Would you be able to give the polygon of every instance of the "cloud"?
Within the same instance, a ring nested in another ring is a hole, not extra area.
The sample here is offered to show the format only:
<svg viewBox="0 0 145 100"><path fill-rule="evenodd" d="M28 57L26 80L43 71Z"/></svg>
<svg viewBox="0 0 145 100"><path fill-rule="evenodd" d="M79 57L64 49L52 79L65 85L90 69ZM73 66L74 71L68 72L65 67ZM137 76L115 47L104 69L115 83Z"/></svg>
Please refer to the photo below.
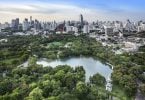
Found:
<svg viewBox="0 0 145 100"><path fill-rule="evenodd" d="M56 18L56 20L73 19L74 17L74 20L80 18L77 18L80 13L85 14L91 15L95 12L94 11L87 8L83 8L76 6L71 5L55 4L30 4L26 5L4 5L0 6L0 18L3 15L9 15L13 16L14 15L18 15L18 17L23 18L21 17L33 15L34 16L37 18L38 18L38 15L41 20L43 18L43 16L47 17L45 16L51 17L52 20L52 16L54 18ZM42 18L40 18L41 15L42 17Z"/></svg>
<svg viewBox="0 0 145 100"><path fill-rule="evenodd" d="M9 21L13 18L19 17L20 18L23 20L26 17L32 16L37 19L44 21L50 21L54 20L58 21L69 20L79 20L78 16L80 15L78 14L83 14L85 19L88 21L105 20L125 20L129 18L135 19L136 20L144 18L145 13L140 12L136 12L128 11L125 9L117 9L109 7L106 9L102 9L98 7L99 8L86 8L78 6L66 4L62 4L44 3L36 3L34 4L31 3L27 4L6 4L0 5L0 17L2 20L3 21Z"/></svg>
<svg viewBox="0 0 145 100"><path fill-rule="evenodd" d="M67 5L50 4L46 4L42 5L30 4L32 5L4 5L0 6L0 12L7 12L14 13L12 12L17 13L42 13L46 14L57 13L70 12L74 11L73 12L83 11L83 9L79 7L75 6Z"/></svg>

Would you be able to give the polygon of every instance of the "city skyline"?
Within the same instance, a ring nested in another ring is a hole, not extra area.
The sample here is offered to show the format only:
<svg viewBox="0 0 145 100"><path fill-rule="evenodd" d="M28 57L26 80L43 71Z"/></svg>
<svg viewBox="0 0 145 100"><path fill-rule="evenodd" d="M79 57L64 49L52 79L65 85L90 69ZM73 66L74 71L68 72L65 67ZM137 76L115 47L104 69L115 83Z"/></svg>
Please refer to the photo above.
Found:
<svg viewBox="0 0 145 100"><path fill-rule="evenodd" d="M79 20L77 15L83 14L83 15L85 19L83 19L88 21L105 20L116 20L125 21L126 19L130 19L133 21L141 20L145 20L144 14L145 16L145 11L143 11L144 7L145 1L141 0L127 0L129 1L121 0L93 0L89 1L85 0L81 1L73 0L52 0L54 1L46 0L27 0L23 1L15 0L12 1L8 0L4 0L6 1L0 1L0 22L11 22L11 19L18 18L20 18L21 23L22 22L24 18L29 18L29 16L33 16L34 19L37 19L41 21L50 21L57 20L55 21L72 20Z"/></svg>

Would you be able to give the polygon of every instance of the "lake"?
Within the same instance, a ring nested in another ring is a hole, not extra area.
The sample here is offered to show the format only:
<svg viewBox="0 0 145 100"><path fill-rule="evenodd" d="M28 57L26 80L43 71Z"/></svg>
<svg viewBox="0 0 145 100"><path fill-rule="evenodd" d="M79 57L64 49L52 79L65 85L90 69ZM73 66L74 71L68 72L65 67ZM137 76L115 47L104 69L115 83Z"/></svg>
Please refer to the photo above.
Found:
<svg viewBox="0 0 145 100"><path fill-rule="evenodd" d="M74 68L78 66L83 66L84 70L85 68L86 74L86 81L89 81L89 77L94 75L94 74L98 73L105 77L107 80L108 76L110 76L112 72L112 70L109 65L104 64L102 63L98 60L96 60L91 57L72 57L70 58L64 59L50 60L43 58L44 59L40 59L36 62L38 63L36 64L43 65L43 67L49 66L54 67L58 66L59 65L68 65Z"/></svg>

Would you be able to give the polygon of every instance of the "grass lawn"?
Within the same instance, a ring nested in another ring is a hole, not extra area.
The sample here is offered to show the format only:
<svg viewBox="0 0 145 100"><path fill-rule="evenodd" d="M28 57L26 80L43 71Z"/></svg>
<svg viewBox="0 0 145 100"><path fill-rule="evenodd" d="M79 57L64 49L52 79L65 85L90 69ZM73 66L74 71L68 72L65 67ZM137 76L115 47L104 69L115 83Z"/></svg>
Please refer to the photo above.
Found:
<svg viewBox="0 0 145 100"><path fill-rule="evenodd" d="M50 45L62 46L63 44L60 42L54 42L50 43Z"/></svg>
<svg viewBox="0 0 145 100"><path fill-rule="evenodd" d="M49 43L46 47L46 48L55 47L60 47L65 45L60 42L51 42L53 43Z"/></svg>

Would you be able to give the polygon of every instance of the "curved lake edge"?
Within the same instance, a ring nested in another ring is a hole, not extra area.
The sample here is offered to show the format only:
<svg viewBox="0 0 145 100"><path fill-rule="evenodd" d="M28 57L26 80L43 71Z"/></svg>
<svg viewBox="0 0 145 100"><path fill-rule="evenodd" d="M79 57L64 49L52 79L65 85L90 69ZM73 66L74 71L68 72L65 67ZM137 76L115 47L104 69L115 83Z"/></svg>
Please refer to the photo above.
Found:
<svg viewBox="0 0 145 100"><path fill-rule="evenodd" d="M41 65L43 67L52 67L54 68L60 65L67 65L73 68L75 68L79 66L82 66L86 72L85 74L86 78L86 82L89 82L89 78L94 75L98 73L103 76L106 80L106 90L111 92L112 90L113 85L112 82L112 75L114 66L113 65L109 63L104 61L105 60L101 60L95 57L88 56L84 56L80 55L82 56L71 56L63 58L56 59L40 58L37 57L36 65L37 63L37 65ZM84 62L86 61L80 61L78 65L73 66L70 64L62 64L62 63L60 64L57 62L66 62L71 59L76 59L76 63L77 62L81 59L85 59L83 58L90 60L90 58L93 62L92 61L93 65L88 65L84 66L85 65L79 65L80 63L82 64ZM28 59L26 62L18 66L21 67L19 66L24 67L24 66L27 67L28 65ZM51 64L52 62L57 63L56 66L51 66L50 62ZM91 74L89 74L91 73L87 74L90 70L91 69L92 70ZM106 71L105 74L100 70L102 70ZM43 66L47 63L49 65L45 66ZM100 68L99 71L97 70L96 69L99 68ZM40 61L41 63L39 64L38 62ZM95 66L97 62L97 64L99 65ZM89 67L94 66L91 68ZM101 67L96 67L99 66ZM93 72L96 71L95 73ZM87 66L87 68L85 67ZM89 69L87 69L88 67ZM93 68L97 68L95 69ZM106 75L107 73L107 77Z"/></svg>
<svg viewBox="0 0 145 100"><path fill-rule="evenodd" d="M88 67L89 68L93 70L93 68L97 68L97 67L102 70L104 69L106 72L106 70L110 69L108 70L112 70L109 72L111 72L109 76L111 76L112 71L113 73L113 68L111 64L107 63L105 63L99 60L92 57L80 56L78 57L74 56L72 57L68 57L61 59L54 59L40 58L36 61L39 62L36 64L41 65L45 67L51 66L49 67L55 67L59 65L69 65L71 67L75 67L80 66L87 67L85 66L87 65L83 66L82 62L84 62L88 60L82 61L81 60L78 64L78 62L77 60L83 59L89 59L87 60L91 59L92 63L100 63L96 65L89 65L87 66L92 66L92 68ZM76 59L78 59L74 61L72 65L72 61L71 64L67 62L72 59ZM78 65L75 64L75 61L76 63L77 61ZM104 67L105 65L106 69L105 70ZM105 77L106 79L109 77ZM46 64L41 63L43 62ZM96 71L95 75L97 73ZM85 70L86 71L89 69ZM55 66L54 64L55 62Z"/></svg>
<svg viewBox="0 0 145 100"><path fill-rule="evenodd" d="M106 80L106 85L105 86L106 86L106 90L110 92L112 91L113 83L112 83L112 73L113 73L114 66L108 62L106 62L106 61L100 58L97 58L97 57L92 57L92 56L83 56L83 55L80 55L79 58L82 58L85 57L85 58L92 58L93 60L98 61L104 65L107 66L113 71L107 76L107 78L105 76L102 76L105 77ZM76 56L69 56L70 57L58 58L58 59L47 59L47 58L39 58L48 61L49 60L50 62L55 60L64 60L64 59L70 59L70 58L76 57ZM86 78L87 81L86 82L90 80L87 80L87 78ZM96 72L100 74L99 72ZM84 65L83 68L84 68ZM77 56L78 57L78 56ZM72 67L72 66L71 66ZM86 70L85 70L86 71Z"/></svg>
<svg viewBox="0 0 145 100"><path fill-rule="evenodd" d="M41 57L40 58L35 56L33 56L37 58L37 61L36 62L38 62L39 60L43 60L47 62L52 62L52 61L64 61L68 59L71 59L71 58L92 58L93 60L98 61L103 64L104 66L108 66L112 70L112 73L110 74L110 76L107 77L111 77L111 74L113 73L114 66L108 62L105 62L105 60L96 57L92 57L92 56L84 56L84 55L80 55L80 56L68 56L68 57L61 57L61 58L56 58L56 59L41 58ZM24 62L24 63L16 67L27 67L28 66L28 60ZM44 67L52 67L52 66L44 66ZM38 65L41 65L41 64L38 64ZM69 66L72 67L72 66ZM67 65L67 64L66 64ZM43 65L42 65L43 66ZM57 66L56 67L57 67ZM104 77L104 76L103 77Z"/></svg>
<svg viewBox="0 0 145 100"><path fill-rule="evenodd" d="M77 56L72 56L62 57L51 59L45 57L41 57L37 59L42 59L46 60L46 59L50 61L59 60L71 58L77 57L81 57L92 58L95 60L99 61L103 64L109 66L113 71L114 66L115 65L113 65L107 61L101 58L93 56L84 55L81 55Z"/></svg>

